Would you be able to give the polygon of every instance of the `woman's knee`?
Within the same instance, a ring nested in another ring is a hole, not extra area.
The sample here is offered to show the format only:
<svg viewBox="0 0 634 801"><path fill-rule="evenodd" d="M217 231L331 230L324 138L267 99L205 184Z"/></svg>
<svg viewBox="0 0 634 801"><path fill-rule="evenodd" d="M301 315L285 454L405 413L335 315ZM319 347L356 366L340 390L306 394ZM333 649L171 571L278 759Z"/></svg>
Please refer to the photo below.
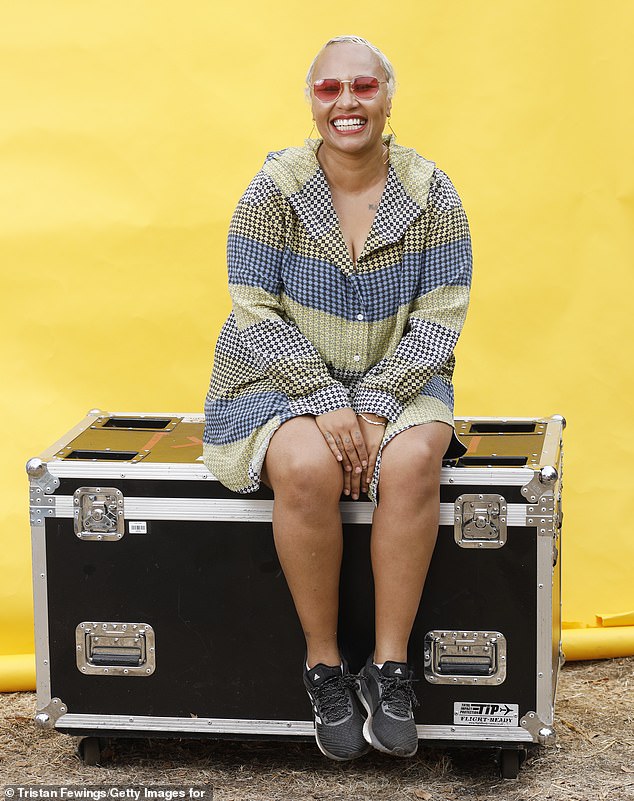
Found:
<svg viewBox="0 0 634 801"><path fill-rule="evenodd" d="M402 488L410 493L436 494L438 491L442 459L451 439L451 428L442 422L417 426L398 434L384 449L381 460L379 488L383 490L391 488Z"/></svg>
<svg viewBox="0 0 634 801"><path fill-rule="evenodd" d="M301 417L293 419L282 425L271 439L265 461L265 477L275 492L286 491L302 496L318 497L323 496L331 496L338 499L342 491L343 482L342 469L334 457L312 417Z"/></svg>

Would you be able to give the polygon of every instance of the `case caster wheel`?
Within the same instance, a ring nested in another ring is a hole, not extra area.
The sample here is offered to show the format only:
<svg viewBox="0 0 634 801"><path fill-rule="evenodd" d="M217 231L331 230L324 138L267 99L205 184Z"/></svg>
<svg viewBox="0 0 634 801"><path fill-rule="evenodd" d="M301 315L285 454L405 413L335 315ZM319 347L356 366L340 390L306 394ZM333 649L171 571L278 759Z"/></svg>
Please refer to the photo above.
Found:
<svg viewBox="0 0 634 801"><path fill-rule="evenodd" d="M525 749L502 749L500 752L500 773L502 778L507 779L516 779L519 773L520 768L524 761L527 753Z"/></svg>
<svg viewBox="0 0 634 801"><path fill-rule="evenodd" d="M79 743L78 750L80 758L85 765L94 766L99 765L101 760L101 746L99 738L95 737L84 737Z"/></svg>

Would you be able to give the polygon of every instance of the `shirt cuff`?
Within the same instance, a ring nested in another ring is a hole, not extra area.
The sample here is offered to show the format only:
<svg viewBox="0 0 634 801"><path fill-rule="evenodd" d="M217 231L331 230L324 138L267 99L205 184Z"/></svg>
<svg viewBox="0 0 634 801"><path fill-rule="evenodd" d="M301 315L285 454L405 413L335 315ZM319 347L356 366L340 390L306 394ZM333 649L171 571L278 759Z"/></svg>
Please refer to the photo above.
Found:
<svg viewBox="0 0 634 801"><path fill-rule="evenodd" d="M402 412L405 407L394 396L388 393L377 390L361 387L356 391L353 401L353 409L357 414L367 412L376 414L386 418L390 423L395 422Z"/></svg>
<svg viewBox="0 0 634 801"><path fill-rule="evenodd" d="M290 411L296 416L307 414L317 416L342 408L351 407L351 402L348 393L344 387L338 383L333 383L307 396L293 399L290 402Z"/></svg>

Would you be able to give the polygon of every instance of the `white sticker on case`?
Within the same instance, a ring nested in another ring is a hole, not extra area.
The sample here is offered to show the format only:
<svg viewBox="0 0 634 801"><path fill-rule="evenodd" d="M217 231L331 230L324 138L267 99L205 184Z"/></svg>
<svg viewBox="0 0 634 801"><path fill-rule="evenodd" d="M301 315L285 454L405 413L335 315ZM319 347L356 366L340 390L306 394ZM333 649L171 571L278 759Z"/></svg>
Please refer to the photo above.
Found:
<svg viewBox="0 0 634 801"><path fill-rule="evenodd" d="M518 704L465 702L454 702L454 724L465 725L518 726L519 712Z"/></svg>
<svg viewBox="0 0 634 801"><path fill-rule="evenodd" d="M129 521L129 534L147 534L147 523L139 521Z"/></svg>

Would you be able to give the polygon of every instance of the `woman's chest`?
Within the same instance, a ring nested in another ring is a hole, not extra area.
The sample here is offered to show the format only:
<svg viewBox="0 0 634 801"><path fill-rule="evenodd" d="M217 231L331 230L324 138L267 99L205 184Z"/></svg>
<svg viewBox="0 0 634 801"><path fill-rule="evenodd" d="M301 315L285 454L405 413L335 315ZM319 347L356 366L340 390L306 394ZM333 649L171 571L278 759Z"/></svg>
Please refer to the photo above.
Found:
<svg viewBox="0 0 634 801"><path fill-rule="evenodd" d="M340 230L348 250L351 260L356 263L364 248L381 200L382 186L377 185L362 192L351 194L332 190L332 202L338 221Z"/></svg>
<svg viewBox="0 0 634 801"><path fill-rule="evenodd" d="M415 301L420 292L421 265L419 255L408 247L407 237L364 253L354 266L348 259L346 264L333 257L326 243L313 239L299 226L288 238L281 265L280 286L283 302L288 301L289 308L299 305L347 319L363 320L367 322L384 320Z"/></svg>

